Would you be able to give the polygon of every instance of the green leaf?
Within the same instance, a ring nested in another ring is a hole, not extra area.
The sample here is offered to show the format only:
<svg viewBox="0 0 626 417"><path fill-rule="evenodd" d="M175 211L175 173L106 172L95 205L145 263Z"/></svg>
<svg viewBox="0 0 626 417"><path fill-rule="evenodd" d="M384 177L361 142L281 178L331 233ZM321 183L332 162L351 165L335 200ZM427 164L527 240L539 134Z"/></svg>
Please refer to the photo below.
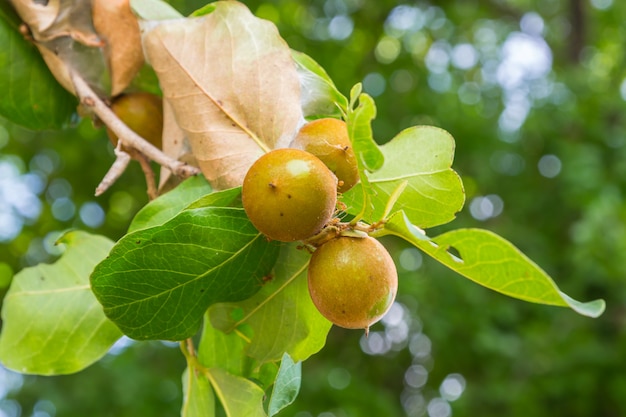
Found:
<svg viewBox="0 0 626 417"><path fill-rule="evenodd" d="M385 158L385 163L379 170L368 176L373 191L372 198L374 212L363 220L370 222L381 220L384 215L387 202L402 183L407 182L405 189L397 198L396 203L391 213L403 210L410 222L420 227L426 228L444 224L454 219L457 212L463 207L465 196L461 179L451 167L454 154L454 140L448 132L439 128L427 126L416 126L404 130L381 148ZM344 195L342 200L348 207L348 212L354 214L362 212L362 185L358 184Z"/></svg>
<svg viewBox="0 0 626 417"><path fill-rule="evenodd" d="M166 2L161 0L131 0L131 7L134 13L145 20L162 20L182 18L183 16L174 8Z"/></svg>
<svg viewBox="0 0 626 417"><path fill-rule="evenodd" d="M205 317L202 335L198 350L198 359L202 365L208 368L219 367L234 375L249 376L246 369L251 359L246 356L245 351L247 343L239 334L232 332L227 334L213 327L207 314Z"/></svg>
<svg viewBox="0 0 626 417"><path fill-rule="evenodd" d="M357 84L351 89L349 109L346 121L349 135L356 157L360 181L358 185L358 192L352 192L353 199L359 199L358 205L352 200L352 206L359 209L351 213L356 215L355 221L370 218L372 213L376 209L371 198L377 193L371 186L367 171L374 171L380 168L384 163L384 156L373 138L371 123L376 115L376 109L374 101L368 94L361 94L361 84ZM359 105L355 108L358 96Z"/></svg>
<svg viewBox="0 0 626 417"><path fill-rule="evenodd" d="M323 68L313 59L309 56L299 51L292 50L291 52L296 64L301 86L301 103L304 117L312 118L333 117L338 117L347 113L348 107L348 101L346 97L339 92L332 80Z"/></svg>
<svg viewBox="0 0 626 417"><path fill-rule="evenodd" d="M283 356L276 380L269 402L268 413L269 417L273 416L290 404L295 400L299 392L302 378L301 362L295 363L286 352Z"/></svg>
<svg viewBox="0 0 626 417"><path fill-rule="evenodd" d="M605 308L605 300L597 300L585 303L574 300L560 291L555 282L543 270L508 241L490 231L479 229L460 229L445 233L431 240L419 229L412 225L405 214L398 211L385 225L385 232L400 236L451 269L477 283L506 295L530 302L571 308L580 314L591 317L597 317L602 314ZM452 247L460 254L459 258L448 251Z"/></svg>
<svg viewBox="0 0 626 417"><path fill-rule="evenodd" d="M305 251L297 248L296 244L284 245L274 271L274 275L254 297L237 303L217 304L210 308L210 315L213 325L217 328L227 332L231 332L241 327L252 332L247 354L262 363L280 360L286 351L295 361L303 361L318 351L324 346L331 323L320 314L312 303L308 290L306 272L310 255Z"/></svg>
<svg viewBox="0 0 626 417"><path fill-rule="evenodd" d="M226 371L220 368L210 368L207 373L214 390L220 401L228 417L265 417L266 414L263 408L263 402L264 392L259 386L247 379L230 374Z"/></svg>
<svg viewBox="0 0 626 417"><path fill-rule="evenodd" d="M199 17L204 16L213 12L214 12L217 6L215 3L209 3L194 11L194 12L190 14L190 17Z"/></svg>
<svg viewBox="0 0 626 417"><path fill-rule="evenodd" d="M183 403L181 411L181 417L210 417L215 416L215 397L209 381L206 377L203 372L194 367L188 367L184 372L182 377L183 389Z"/></svg>
<svg viewBox="0 0 626 417"><path fill-rule="evenodd" d="M237 187L207 194L190 204L186 209L190 209L214 206L223 207L235 207L240 208L242 207L241 196L241 187Z"/></svg>
<svg viewBox="0 0 626 417"><path fill-rule="evenodd" d="M0 116L5 117L12 122L34 130L53 129L58 129L68 122L77 104L76 99L62 87L51 74L36 47L27 41L16 29L12 17L6 9L0 15L0 76L0 91L2 91L2 100L0 100Z"/></svg>
<svg viewBox="0 0 626 417"><path fill-rule="evenodd" d="M105 257L114 243L106 238L78 231L71 231L62 236L58 242L66 245L66 250L60 259L52 265L44 264L24 269L16 275L4 300L2 311L3 328L0 337L0 359L5 366L18 372L44 375L65 374L78 372L101 358L122 334L105 316L100 305L90 290L88 277L95 265Z"/></svg>
<svg viewBox="0 0 626 417"><path fill-rule="evenodd" d="M249 221L243 209L228 207L204 207L184 211L161 226L136 231L125 236L112 249L108 258L97 266L91 278L93 290L109 318L115 322L125 334L136 339L157 339L182 340L196 333L205 311L212 303L243 300L250 297L261 288L264 276L270 271L278 256L279 246L266 240Z"/></svg>
<svg viewBox="0 0 626 417"><path fill-rule="evenodd" d="M374 140L371 125L372 120L376 117L376 110L375 103L372 97L364 93L359 95L359 104L356 109L349 111L347 121L349 136L355 152L360 172L366 170L373 172L381 168L383 165L385 158L383 154Z"/></svg>
<svg viewBox="0 0 626 417"><path fill-rule="evenodd" d="M211 193L212 189L202 174L187 179L180 184L174 189L151 201L147 204L137 213L129 227L128 233L141 229L161 225L172 218L197 199Z"/></svg>

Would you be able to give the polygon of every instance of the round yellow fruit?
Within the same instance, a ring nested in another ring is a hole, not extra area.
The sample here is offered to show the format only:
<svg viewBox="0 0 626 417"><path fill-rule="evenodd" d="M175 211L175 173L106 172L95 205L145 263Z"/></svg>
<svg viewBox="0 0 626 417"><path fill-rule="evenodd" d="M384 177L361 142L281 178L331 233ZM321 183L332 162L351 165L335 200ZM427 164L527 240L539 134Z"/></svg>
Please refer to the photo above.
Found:
<svg viewBox="0 0 626 417"><path fill-rule="evenodd" d="M253 164L244 178L242 190L242 199L244 210L255 227L270 239L287 242L307 239L319 232L334 214L337 197L337 180L333 173L315 156L302 150L286 148L274 150L264 155Z"/></svg>
<svg viewBox="0 0 626 417"><path fill-rule="evenodd" d="M158 96L145 92L137 92L135 93L129 93L118 96L111 105L111 108L121 121L125 123L128 127L140 136L161 150L162 145L163 115L162 99ZM108 136L115 147L119 138L111 131L107 129Z"/></svg>
<svg viewBox="0 0 626 417"><path fill-rule="evenodd" d="M324 162L328 167L337 177L339 181L338 191L342 193L347 191L355 185L359 180L359 174L355 155L349 137L346 123L342 120L331 118L324 118L315 120L304 125L300 130L294 140L294 147L310 152Z"/></svg>
<svg viewBox="0 0 626 417"><path fill-rule="evenodd" d="M308 270L308 281L309 291L313 302L321 314L337 326L350 329L367 329L381 318L388 311L396 297L398 283L396 267L385 247L374 238L368 237L363 238L342 236L322 244L312 255Z"/></svg>

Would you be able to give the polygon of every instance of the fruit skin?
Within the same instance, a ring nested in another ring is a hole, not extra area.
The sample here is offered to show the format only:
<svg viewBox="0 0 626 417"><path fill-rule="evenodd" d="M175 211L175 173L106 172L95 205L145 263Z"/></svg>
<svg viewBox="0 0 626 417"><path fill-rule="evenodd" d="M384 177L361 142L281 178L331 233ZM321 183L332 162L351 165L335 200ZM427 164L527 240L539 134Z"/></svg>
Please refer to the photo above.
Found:
<svg viewBox="0 0 626 417"><path fill-rule="evenodd" d="M398 283L396 266L384 246L375 239L368 236L364 238L342 236L322 244L312 255L308 269L308 281L309 291L313 302L321 314L336 325L350 329L367 329L381 318L390 308L396 296Z"/></svg>
<svg viewBox="0 0 626 417"><path fill-rule="evenodd" d="M349 137L346 123L342 120L331 118L324 118L315 120L304 125L300 130L294 140L294 147L310 152L322 160L337 177L339 181L338 191L342 193L347 191L355 185L359 180L359 176L356 158Z"/></svg>
<svg viewBox="0 0 626 417"><path fill-rule="evenodd" d="M110 106L113 111L129 128L155 146L160 149L162 148L163 114L162 99L158 96L145 92L137 92L120 95L116 98ZM115 147L117 144L118 138L113 132L107 129L107 134ZM128 152L127 148L123 147L124 151Z"/></svg>
<svg viewBox="0 0 626 417"><path fill-rule="evenodd" d="M255 227L270 239L287 242L307 239L318 233L334 214L337 197L336 193L337 179L319 159L310 153L298 149L284 148L274 150L264 155L253 164L244 178L242 190L242 202L247 215Z"/></svg>

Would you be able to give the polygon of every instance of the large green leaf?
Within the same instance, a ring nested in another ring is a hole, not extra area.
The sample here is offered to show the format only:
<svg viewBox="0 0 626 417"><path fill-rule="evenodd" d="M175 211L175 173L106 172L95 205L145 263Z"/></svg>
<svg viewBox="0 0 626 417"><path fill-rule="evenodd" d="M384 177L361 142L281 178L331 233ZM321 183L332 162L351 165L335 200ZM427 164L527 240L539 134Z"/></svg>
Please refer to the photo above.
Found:
<svg viewBox="0 0 626 417"><path fill-rule="evenodd" d="M292 56L296 63L301 86L301 103L304 116L310 118L333 117L339 117L347 112L348 102L347 98L337 89L332 80L321 66L309 56L301 52L292 50Z"/></svg>
<svg viewBox="0 0 626 417"><path fill-rule="evenodd" d="M47 375L75 373L101 358L122 334L105 316L100 305L92 294L89 284L89 276L95 265L104 258L114 243L105 238L73 230L62 236L58 242L66 245L66 250L60 259L52 265L43 264L25 269L15 276L11 287L4 300L2 312L3 325L0 337L0 359L4 366L19 372Z"/></svg>
<svg viewBox="0 0 626 417"><path fill-rule="evenodd" d="M226 333L213 327L210 320L208 312L205 316L204 325L197 355L199 363L208 368L220 367L230 374L244 377L253 380L260 386L265 389L274 384L278 370L278 364L273 362L261 364L246 353L249 342L249 338L241 332L237 331Z"/></svg>
<svg viewBox="0 0 626 417"><path fill-rule="evenodd" d="M263 408L263 400L265 393L260 387L248 379L238 376L233 375L220 368L210 368L207 373L208 378L226 413L226 417L265 417L266 414Z"/></svg>
<svg viewBox="0 0 626 417"><path fill-rule="evenodd" d="M186 210L162 225L136 231L125 236L114 246L107 259L97 266L91 278L93 290L109 318L115 322L125 334L136 339L158 339L181 340L191 336L198 330L205 311L212 303L243 300L251 296L261 288L263 277L269 273L277 258L279 246L266 240L249 221L243 209L235 207L203 207Z"/></svg>
<svg viewBox="0 0 626 417"><path fill-rule="evenodd" d="M3 8L0 12L0 84L2 95L0 102L0 115L17 124L35 130L60 128L68 122L77 104L76 99L65 90L61 86L51 74L36 47L30 43L19 33L11 15Z"/></svg>
<svg viewBox="0 0 626 417"><path fill-rule="evenodd" d="M182 377L183 387L183 402L181 412L181 417L210 417L215 416L215 397L209 381L205 374L197 366L190 365L184 372Z"/></svg>
<svg viewBox="0 0 626 417"><path fill-rule="evenodd" d="M222 368L231 374L248 377L248 366L253 360L245 355L245 351L247 343L237 332L225 333L213 327L207 314L205 317L203 331L198 350L198 359L201 364L207 368L218 367Z"/></svg>
<svg viewBox="0 0 626 417"><path fill-rule="evenodd" d="M385 158L385 163L379 170L369 175L369 180L373 192L371 196L374 208L373 214L363 219L369 222L381 220L384 215L387 203L396 190L406 183L406 187L398 197L392 212L402 210L413 224L423 228L444 224L452 220L463 205L465 196L461 180L458 175L451 167L454 154L454 141L448 132L439 128L427 126L416 126L404 130L381 148ZM349 212L353 214L361 213L362 207L362 185L358 184L344 195L343 202L347 204Z"/></svg>
<svg viewBox="0 0 626 417"><path fill-rule="evenodd" d="M272 278L255 296L241 302L218 304L211 307L210 312L211 319L214 326L227 332L231 332L242 326L251 331L250 343L247 354L261 362L278 361L286 351L296 361L303 361L323 347L331 324L317 311L310 298L306 276L307 267L310 256L306 251L298 249L295 243L283 247Z"/></svg>
<svg viewBox="0 0 626 417"><path fill-rule="evenodd" d="M211 193L212 189L202 174L187 179L172 190L151 201L147 204L137 213L129 227L128 233L141 229L160 225L169 220L197 199L203 196Z"/></svg>
<svg viewBox="0 0 626 417"><path fill-rule="evenodd" d="M490 231L479 229L459 229L445 233L431 240L419 229L412 225L405 213L397 212L385 225L384 233L389 233L402 237L446 266L473 281L486 287L512 297L531 302L572 308L580 314L591 317L598 317L605 309L605 300L597 300L583 303L575 300L560 291L555 282L543 270L508 241ZM450 248L456 250L460 256L452 254Z"/></svg>
<svg viewBox="0 0 626 417"><path fill-rule="evenodd" d="M299 393L302 377L301 366L301 362L294 362L286 352L283 356L274 387L269 401L268 412L269 417L273 416L293 402Z"/></svg>

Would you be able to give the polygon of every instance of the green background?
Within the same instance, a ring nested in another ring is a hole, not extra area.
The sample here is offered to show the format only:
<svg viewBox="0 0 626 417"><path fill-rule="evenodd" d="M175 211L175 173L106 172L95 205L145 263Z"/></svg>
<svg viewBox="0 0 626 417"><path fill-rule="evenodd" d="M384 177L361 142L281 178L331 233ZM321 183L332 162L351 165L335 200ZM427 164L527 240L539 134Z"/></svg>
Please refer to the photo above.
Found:
<svg viewBox="0 0 626 417"><path fill-rule="evenodd" d="M359 80L375 99L379 114L373 125L375 137L382 144L409 125L428 124L448 130L456 140L455 170L463 177L468 203L454 222L428 231L430 235L461 227L481 227L496 232L515 244L549 273L564 292L579 300L606 299L608 309L598 320L579 316L570 310L524 303L479 287L423 256L398 239L385 239L401 273L398 303L383 322L374 326L368 339L360 332L332 328L326 348L303 364L303 386L297 401L278 415L303 417L386 416L620 416L626 414L624 277L626 240L624 199L626 163L624 56L626 3L614 0L517 0L404 2L355 0L245 2L257 15L274 21L290 46L316 58L345 94ZM74 118L67 130L35 132L0 121L0 215L23 221L21 231L11 234L0 216L0 287L23 267L54 260L59 253L52 243L64 229L77 228L119 239L125 232L132 215L147 202L142 171L134 163L113 188L97 199L93 191L114 158L104 132ZM180 414L182 372L186 363L177 345L143 342L120 344L100 362L75 375L59 377L22 376L0 369L0 410L10 416L171 416ZM517 40L548 48L552 64L543 71L530 55L507 55L508 47L523 52ZM172 1L174 6L186 15L204 2ZM528 69L518 79L506 70ZM18 191L24 198L8 206Z"/></svg>

